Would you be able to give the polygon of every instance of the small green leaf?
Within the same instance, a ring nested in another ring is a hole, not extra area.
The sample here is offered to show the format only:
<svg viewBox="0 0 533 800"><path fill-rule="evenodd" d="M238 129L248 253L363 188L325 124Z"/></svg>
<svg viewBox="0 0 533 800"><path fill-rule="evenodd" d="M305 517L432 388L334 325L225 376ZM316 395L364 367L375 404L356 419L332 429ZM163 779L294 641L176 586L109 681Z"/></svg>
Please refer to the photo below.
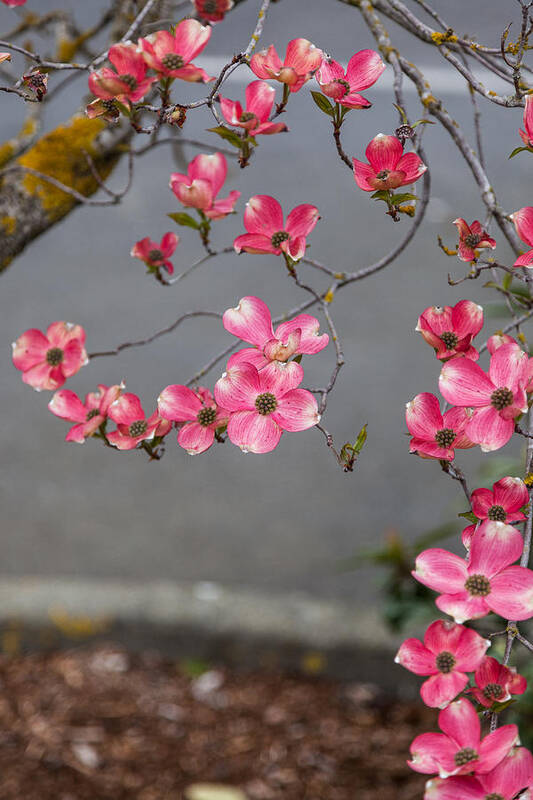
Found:
<svg viewBox="0 0 533 800"><path fill-rule="evenodd" d="M420 120L415 121L411 127L414 129L419 125L424 124L437 124L433 121L424 119L420 119Z"/></svg>
<svg viewBox="0 0 533 800"><path fill-rule="evenodd" d="M473 524L478 522L478 519L473 512L465 512L458 514L458 516L464 518Z"/></svg>
<svg viewBox="0 0 533 800"><path fill-rule="evenodd" d="M512 151L508 157L510 159L517 155L519 153L523 151L526 151L533 152L531 148L523 146L521 146L516 148Z"/></svg>
<svg viewBox="0 0 533 800"><path fill-rule="evenodd" d="M400 115L402 120L402 124L404 125L408 124L408 120L404 109L400 106L395 103L391 104L396 108Z"/></svg>
<svg viewBox="0 0 533 800"><path fill-rule="evenodd" d="M173 220L179 225L192 228L196 230L200 229L200 224L192 217L188 214L184 212L173 212L166 215Z"/></svg>
<svg viewBox="0 0 533 800"><path fill-rule="evenodd" d="M505 290L508 290L511 285L513 278L512 274L508 273L506 273L502 281L502 285Z"/></svg>
<svg viewBox="0 0 533 800"><path fill-rule="evenodd" d="M242 149L243 145L243 140L236 132L229 129L222 125L210 129L206 129L210 132L216 133L218 135L224 140L228 142L238 149Z"/></svg>
<svg viewBox="0 0 533 800"><path fill-rule="evenodd" d="M370 198L377 200L383 200L387 202L388 202L390 197L390 193L389 190L378 190L372 194Z"/></svg>
<svg viewBox="0 0 533 800"><path fill-rule="evenodd" d="M409 201L413 201L417 199L415 194L410 193L401 193L397 194L393 194L390 199L394 205L401 205Z"/></svg>
<svg viewBox="0 0 533 800"><path fill-rule="evenodd" d="M334 113L334 107L330 102L324 95L319 92L311 91L311 94L315 103L321 111L332 117Z"/></svg>
<svg viewBox="0 0 533 800"><path fill-rule="evenodd" d="M361 429L358 434L356 441L353 446L354 451L359 454L361 451L367 439L367 423Z"/></svg>

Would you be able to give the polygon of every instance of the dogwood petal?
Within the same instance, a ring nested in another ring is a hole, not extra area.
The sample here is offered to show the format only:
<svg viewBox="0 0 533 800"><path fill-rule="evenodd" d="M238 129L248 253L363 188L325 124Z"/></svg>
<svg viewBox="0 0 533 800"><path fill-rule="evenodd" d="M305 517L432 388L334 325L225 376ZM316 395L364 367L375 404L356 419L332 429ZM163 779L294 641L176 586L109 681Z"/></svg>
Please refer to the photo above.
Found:
<svg viewBox="0 0 533 800"><path fill-rule="evenodd" d="M443 708L455 699L460 692L464 689L468 682L468 677L465 673L454 670L447 674L440 673L431 677L423 683L420 689L420 694L424 703L429 707L434 708Z"/></svg>
<svg viewBox="0 0 533 800"><path fill-rule="evenodd" d="M509 343L501 345L491 357L489 372L489 376L493 384L497 387L506 387L515 393L519 386L527 382L529 361L528 355L513 343Z"/></svg>
<svg viewBox="0 0 533 800"><path fill-rule="evenodd" d="M450 615L458 623L462 623L468 620L480 618L485 616L489 613L490 609L484 597L471 596L466 590L452 594L443 594L438 597L435 602L437 607L442 611Z"/></svg>
<svg viewBox="0 0 533 800"><path fill-rule="evenodd" d="M188 170L189 177L195 180L207 181L211 186L214 199L222 187L225 181L227 173L227 164L225 156L221 153L215 153L211 154L200 154L193 159L189 165Z"/></svg>
<svg viewBox="0 0 533 800"><path fill-rule="evenodd" d="M483 452L490 452L501 448L510 440L514 432L514 419L503 419L496 409L491 406L484 408L477 409L470 422L466 425L465 432L470 440L480 445Z"/></svg>
<svg viewBox="0 0 533 800"><path fill-rule="evenodd" d="M478 334L483 326L484 319L482 306L468 300L461 300L451 310L453 330L460 339L470 334L472 337Z"/></svg>
<svg viewBox="0 0 533 800"><path fill-rule="evenodd" d="M401 185L406 185L414 182L420 178L423 173L427 170L427 167L416 153L412 152L408 152L400 158L396 166L396 171L402 172L406 173Z"/></svg>
<svg viewBox="0 0 533 800"><path fill-rule="evenodd" d="M284 66L291 67L301 76L314 72L320 67L323 56L322 51L308 40L304 38L297 38L290 41L287 46L285 58Z"/></svg>
<svg viewBox="0 0 533 800"><path fill-rule="evenodd" d="M245 410L234 413L230 416L227 430L230 440L245 452L264 453L272 451L279 443L282 431L270 415L262 415L254 411Z"/></svg>
<svg viewBox="0 0 533 800"><path fill-rule="evenodd" d="M290 362L271 361L259 374L261 392L268 392L274 394L279 401L284 394L298 387L303 379L304 373L303 369L300 364L294 361Z"/></svg>
<svg viewBox="0 0 533 800"><path fill-rule="evenodd" d="M258 395L263 391L258 372L254 366L248 363L243 363L229 369L215 384L214 395L217 404L231 412L255 409L255 401Z"/></svg>
<svg viewBox="0 0 533 800"><path fill-rule="evenodd" d="M48 405L49 410L55 415L61 418L74 422L85 422L87 418L87 410L76 394L70 390L62 390L55 393Z"/></svg>
<svg viewBox="0 0 533 800"><path fill-rule="evenodd" d="M247 231L253 234L259 234L265 236L270 240L274 233L279 232L284 230L283 212L280 204L275 198L265 195L257 195L250 198L246 206L244 214L244 224Z"/></svg>
<svg viewBox="0 0 533 800"><path fill-rule="evenodd" d="M454 772L455 764L454 757L456 752L456 748L448 736L440 733L425 733L416 737L410 747L412 759L406 763L415 771L426 774L437 773L444 767L446 773Z"/></svg>
<svg viewBox="0 0 533 800"><path fill-rule="evenodd" d="M478 528L471 541L468 571L470 575L481 574L491 579L504 568L512 564L519 559L523 549L523 539L521 533L515 528L502 522L486 520Z"/></svg>
<svg viewBox="0 0 533 800"><path fill-rule="evenodd" d="M136 421L145 419L145 414L138 397L132 393L124 393L114 402L110 406L108 410L108 415L112 420L118 424L127 426Z"/></svg>
<svg viewBox="0 0 533 800"><path fill-rule="evenodd" d="M354 178L358 186L364 191L373 191L375 190L373 182L376 176L376 173L372 166L355 158L352 158L353 164Z"/></svg>
<svg viewBox="0 0 533 800"><path fill-rule="evenodd" d="M254 344L262 348L268 340L274 337L270 312L267 305L260 298L253 296L244 296L239 302L238 306L225 311L223 317L224 328L230 333L244 341Z"/></svg>
<svg viewBox="0 0 533 800"><path fill-rule="evenodd" d="M463 358L454 358L443 365L439 379L439 389L446 400L454 405L479 407L489 405L492 392L497 388L481 368L470 360Z"/></svg>
<svg viewBox="0 0 533 800"><path fill-rule="evenodd" d="M170 186L178 200L186 207L191 207L200 209L205 211L211 207L213 200L213 192L211 183L208 180L194 179L189 186L183 180L183 176L175 173L171 175Z"/></svg>
<svg viewBox="0 0 533 800"><path fill-rule="evenodd" d="M256 367L257 371L263 368L269 363L261 351L254 347L255 348L245 348L234 353L229 359L227 363L227 368L228 370L239 364L245 363L249 363Z"/></svg>
<svg viewBox="0 0 533 800"><path fill-rule="evenodd" d="M533 572L525 567L517 566L508 566L491 579L491 592L486 599L489 606L494 612L507 619L521 620L528 619L533 615Z"/></svg>
<svg viewBox="0 0 533 800"><path fill-rule="evenodd" d="M200 425L198 422L188 422L180 430L177 437L178 444L191 455L199 454L205 452L214 443L214 430L210 427Z"/></svg>
<svg viewBox="0 0 533 800"><path fill-rule="evenodd" d="M362 91L373 85L379 78L386 67L380 56L377 52L370 49L364 49L354 54L350 59L347 66L346 77L352 90Z"/></svg>
<svg viewBox="0 0 533 800"><path fill-rule="evenodd" d="M250 67L256 76L262 79L269 79L281 71L283 65L273 45L270 45L268 49L264 49L255 54L250 61Z"/></svg>
<svg viewBox="0 0 533 800"><path fill-rule="evenodd" d="M522 507L528 504L529 500L529 492L524 482L520 478L516 477L506 476L495 483L493 487L494 493L494 504L502 506L506 511L508 515L512 515L513 520L523 519L524 517L521 513L517 518L515 515Z"/></svg>
<svg viewBox="0 0 533 800"><path fill-rule="evenodd" d="M424 551L416 558L415 569L412 573L415 578L428 587L439 592L461 592L468 577L466 562L458 556L440 548L432 548Z"/></svg>
<svg viewBox="0 0 533 800"><path fill-rule="evenodd" d="M205 47L211 35L211 28L209 25L203 26L197 20L191 19L185 19L178 24L175 30L173 46L173 51L181 55L185 63L192 61Z"/></svg>
<svg viewBox="0 0 533 800"><path fill-rule="evenodd" d="M502 794L507 798L514 798L520 791L533 784L533 757L528 749L521 747L513 747L504 759L490 772L480 777L480 781L486 793ZM528 795L521 795L521 800L528 800Z"/></svg>
<svg viewBox="0 0 533 800"><path fill-rule="evenodd" d="M510 215L519 236L523 241L530 245L533 245L533 207L524 207Z"/></svg>
<svg viewBox="0 0 533 800"><path fill-rule="evenodd" d="M199 412L203 406L201 401L196 394L189 388L183 385L170 385L165 388L159 396L157 402L159 414L164 418L168 420L181 422L195 420Z"/></svg>
<svg viewBox="0 0 533 800"><path fill-rule="evenodd" d="M294 389L287 392L283 397L279 398L277 407L271 416L283 430L292 431L300 431L305 430L317 424L321 420L318 411L317 401L309 391L302 389Z"/></svg>
<svg viewBox="0 0 533 800"><path fill-rule="evenodd" d="M251 113L255 114L260 122L264 122L268 120L275 100L275 89L264 81L254 81L247 85L245 92L246 102L246 110Z"/></svg>
<svg viewBox="0 0 533 800"><path fill-rule="evenodd" d="M306 237L314 228L320 216L318 209L314 206L309 204L303 204L295 207L289 214L286 221L285 230L289 233L291 237L297 237L301 236Z"/></svg>
<svg viewBox="0 0 533 800"><path fill-rule="evenodd" d="M40 331L36 329L29 329L18 338L13 344L13 352L12 357L14 366L21 371L26 371L45 361L46 353L51 346L47 337Z"/></svg>
<svg viewBox="0 0 533 800"><path fill-rule="evenodd" d="M395 658L395 662L400 664L405 668L418 675L434 675L438 672L435 661L436 656L434 652L426 647L422 642L415 638L409 638L402 643Z"/></svg>
<svg viewBox="0 0 533 800"><path fill-rule="evenodd" d="M87 363L88 359L87 354L80 340L76 339L67 343L63 350L63 359L60 366L65 376L70 377L75 374Z"/></svg>
<svg viewBox="0 0 533 800"><path fill-rule="evenodd" d="M397 165L403 153L403 147L399 139L394 136L386 135L381 133L374 137L368 145L365 152L367 159L376 174L384 170L393 171L397 169Z"/></svg>
<svg viewBox="0 0 533 800"><path fill-rule="evenodd" d="M430 780L426 784L424 800L485 800L486 794L479 781L475 777L461 776L453 776L445 779L435 778Z"/></svg>
<svg viewBox="0 0 533 800"><path fill-rule="evenodd" d="M472 512L480 519L486 519L490 508L495 504L493 492L485 488L478 488L471 493L471 497L470 499L472 507Z"/></svg>
<svg viewBox="0 0 533 800"><path fill-rule="evenodd" d="M318 334L320 323L316 318L306 314L300 314L292 320L281 323L276 329L274 333L275 337L285 343L292 332L300 330L301 334L298 352L305 354L313 354L319 352L326 347L329 341L329 334Z"/></svg>
<svg viewBox="0 0 533 800"><path fill-rule="evenodd" d="M458 749L468 747L473 749L477 752L479 748L481 733L480 720L472 704L463 697L448 706L440 712L438 722L439 726L443 732L449 736L453 741L459 745Z"/></svg>
<svg viewBox="0 0 533 800"><path fill-rule="evenodd" d="M233 212L234 207L240 196L241 192L237 190L232 190L227 197L217 199L210 208L205 211L207 217L214 220L222 218Z"/></svg>
<svg viewBox="0 0 533 800"><path fill-rule="evenodd" d="M476 768L476 772L483 774L487 773L494 769L505 757L509 752L513 746L519 743L519 738L517 725L505 725L489 733L482 741L479 748L479 762Z"/></svg>
<svg viewBox="0 0 533 800"><path fill-rule="evenodd" d="M436 431L444 427L443 420L438 399L433 394L425 392L414 397L410 402L406 404L406 421L409 432L417 438L434 441Z"/></svg>

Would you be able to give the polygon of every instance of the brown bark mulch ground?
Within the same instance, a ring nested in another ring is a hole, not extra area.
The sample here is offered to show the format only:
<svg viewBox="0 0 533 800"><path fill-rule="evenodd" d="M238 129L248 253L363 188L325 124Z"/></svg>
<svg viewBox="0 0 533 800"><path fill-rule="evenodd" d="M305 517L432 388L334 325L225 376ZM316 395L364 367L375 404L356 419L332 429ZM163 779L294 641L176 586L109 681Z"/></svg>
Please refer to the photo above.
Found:
<svg viewBox="0 0 533 800"><path fill-rule="evenodd" d="M363 685L342 685L326 679L265 673L239 674L213 668L193 678L194 665L177 665L156 655L131 656L119 648L102 646L69 652L0 658L0 800L183 800L187 787L198 782L240 787L250 800L421 800L424 778L411 772L404 764L411 739L424 729L433 729L435 716L418 704L386 701L374 688Z"/></svg>

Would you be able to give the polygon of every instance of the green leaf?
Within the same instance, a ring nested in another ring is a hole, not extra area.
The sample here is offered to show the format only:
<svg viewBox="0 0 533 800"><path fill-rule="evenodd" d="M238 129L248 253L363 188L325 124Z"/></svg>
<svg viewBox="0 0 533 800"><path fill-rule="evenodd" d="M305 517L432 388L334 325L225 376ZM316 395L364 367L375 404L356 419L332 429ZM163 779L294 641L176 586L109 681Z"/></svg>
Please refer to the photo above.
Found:
<svg viewBox="0 0 533 800"><path fill-rule="evenodd" d="M417 199L415 194L410 193L399 193L391 196L390 201L395 205L401 205L409 201L413 201Z"/></svg>
<svg viewBox="0 0 533 800"><path fill-rule="evenodd" d="M506 273L502 281L502 285L505 290L508 290L511 285L513 278L512 274L508 273Z"/></svg>
<svg viewBox="0 0 533 800"><path fill-rule="evenodd" d="M389 190L378 190L372 194L370 198L377 200L383 200L387 202L388 202L390 197L390 193Z"/></svg>
<svg viewBox="0 0 533 800"><path fill-rule="evenodd" d="M516 148L512 151L508 157L510 159L517 155L519 153L523 151L526 151L533 152L530 147L521 146Z"/></svg>
<svg viewBox="0 0 533 800"><path fill-rule="evenodd" d="M184 212L173 212L166 215L173 220L179 225L192 228L196 230L200 229L200 224L192 217L188 214Z"/></svg>
<svg viewBox="0 0 533 800"><path fill-rule="evenodd" d="M400 115L402 120L402 124L404 125L408 124L408 120L405 112L403 108L395 103L391 104L396 108Z"/></svg>
<svg viewBox="0 0 533 800"><path fill-rule="evenodd" d="M478 522L478 519L473 512L465 512L458 514L458 516L464 518L473 524Z"/></svg>
<svg viewBox="0 0 533 800"><path fill-rule="evenodd" d="M367 439L367 423L361 429L358 434L356 441L353 446L354 452L358 454L360 453Z"/></svg>
<svg viewBox="0 0 533 800"><path fill-rule="evenodd" d="M243 144L243 140L236 132L229 129L222 125L207 130L211 132L215 133L238 149L242 149Z"/></svg>
<svg viewBox="0 0 533 800"><path fill-rule="evenodd" d="M324 95L319 92L311 91L311 94L315 103L321 111L329 116L333 117L334 113L334 106L330 102Z"/></svg>

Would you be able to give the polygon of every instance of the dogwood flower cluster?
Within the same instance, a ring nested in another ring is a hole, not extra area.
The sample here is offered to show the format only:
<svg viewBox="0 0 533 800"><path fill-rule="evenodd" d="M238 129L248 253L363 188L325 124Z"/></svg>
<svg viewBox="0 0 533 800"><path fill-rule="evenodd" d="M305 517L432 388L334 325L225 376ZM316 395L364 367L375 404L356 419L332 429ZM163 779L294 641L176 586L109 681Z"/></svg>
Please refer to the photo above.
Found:
<svg viewBox="0 0 533 800"><path fill-rule="evenodd" d="M140 446L157 457L155 450L175 425L178 430L177 443L190 454L199 454L209 449L215 440L223 441L224 434L244 452L266 453L276 448L284 432L304 431L320 422L317 403L312 393L301 387L304 371L299 361L303 355L317 354L328 345L328 334L319 334L319 320L304 313L273 328L271 314L266 304L256 296L243 297L237 307L227 310L223 316L223 324L226 330L252 347L243 348L231 356L225 371L212 390L202 385L194 389L182 384L169 385L159 394L156 410L147 416L137 395L125 391L124 382L109 387L101 384L82 401L73 391L65 389L55 392L48 406L52 414L76 424L66 434L66 441L81 443L93 436L120 450L133 450ZM22 373L23 381L38 390L55 390L89 361L84 347L85 333L81 326L56 321L43 333L34 329L24 332L13 345L13 363ZM117 424L115 431L107 431L108 422Z"/></svg>
<svg viewBox="0 0 533 800"><path fill-rule="evenodd" d="M429 707L441 709L438 722L442 733L423 733L412 742L409 766L417 772L435 776L427 782L424 800L511 800L524 790L533 791L533 755L520 746L516 725L492 726L490 732L482 737L480 717L487 709L495 715L528 687L525 679L511 666L486 653L492 642L464 623L494 614L515 622L533 618L533 571L518 563L525 547L522 533L510 523L525 522L530 492L521 477L504 476L489 488L477 488L469 494L471 509L462 539L466 552L464 557L440 548L430 548L417 555L412 577L437 593L436 607L449 617L431 622L422 641L411 637L403 642L396 656L397 663L426 679L419 690L423 701ZM426 308L416 327L442 364L438 387L450 407L442 414L438 398L426 392L418 395L407 404L406 419L411 438L410 451L424 458L438 459L445 468L454 459L456 450L480 445L484 452L498 449L508 442L514 432L517 418L528 409L528 394L532 389L532 361L509 334L493 334L486 344L491 358L487 372L477 363L481 354L472 342L483 326L483 308L465 299L453 306ZM456 220L466 261L476 249L494 244L477 223L468 227L463 219ZM474 233L477 241L467 239Z"/></svg>

